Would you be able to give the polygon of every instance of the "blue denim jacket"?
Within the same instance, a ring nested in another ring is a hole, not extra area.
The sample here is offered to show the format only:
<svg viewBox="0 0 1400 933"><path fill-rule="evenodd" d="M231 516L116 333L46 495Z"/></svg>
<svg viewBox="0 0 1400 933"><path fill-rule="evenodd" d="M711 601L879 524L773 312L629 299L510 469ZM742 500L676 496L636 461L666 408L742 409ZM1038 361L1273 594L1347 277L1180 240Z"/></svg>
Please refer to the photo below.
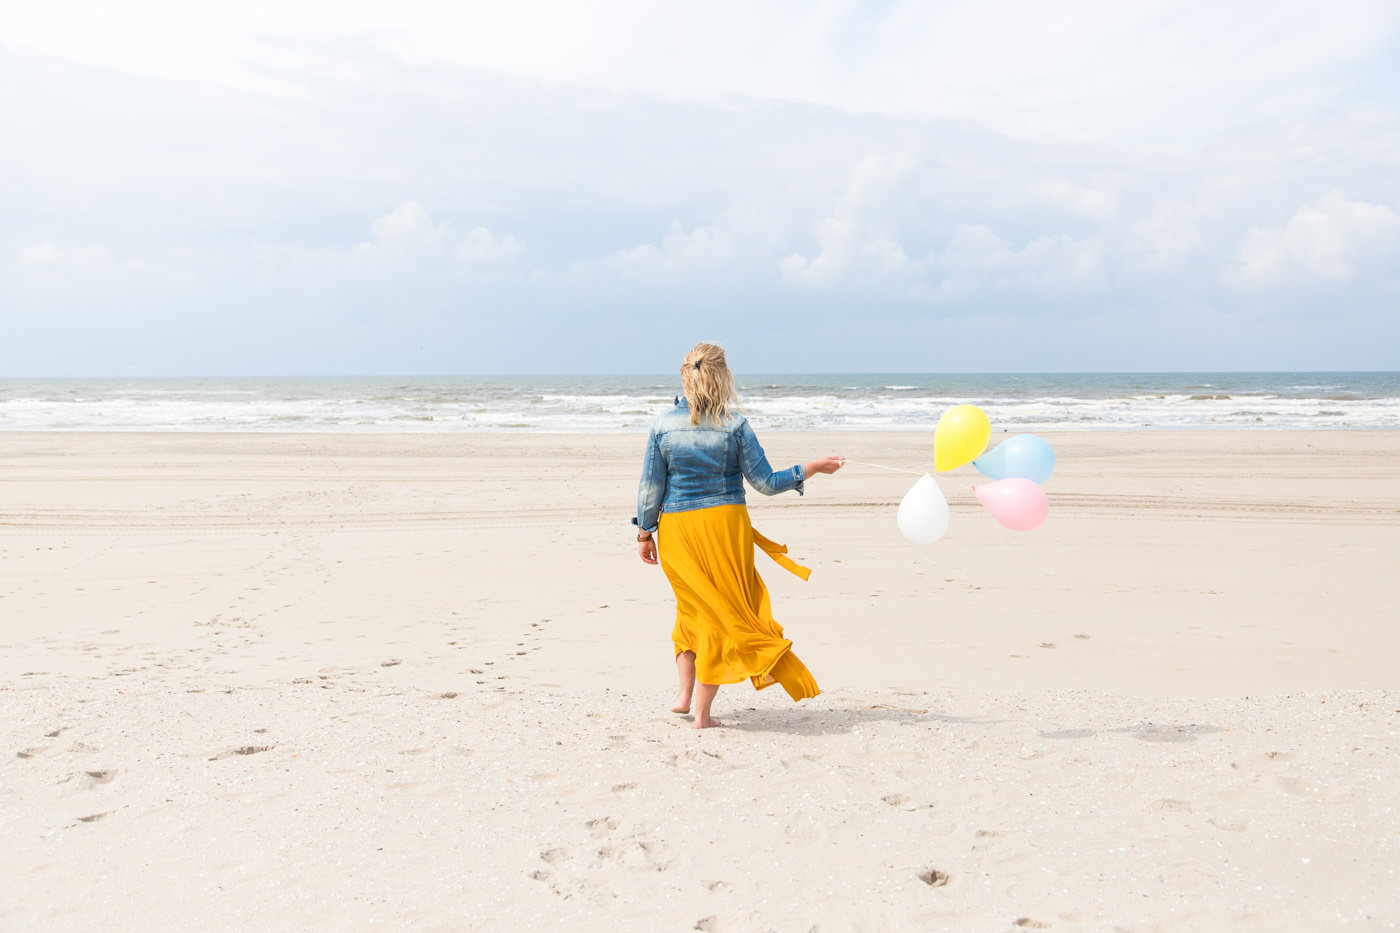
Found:
<svg viewBox="0 0 1400 933"><path fill-rule="evenodd" d="M642 530L655 532L661 512L679 512L746 502L741 476L759 493L773 495L794 489L803 494L804 470L800 464L783 471L773 471L750 425L744 417L732 414L721 424L691 424L688 401L681 397L674 408L656 417L650 430L638 494L637 515L632 522Z"/></svg>

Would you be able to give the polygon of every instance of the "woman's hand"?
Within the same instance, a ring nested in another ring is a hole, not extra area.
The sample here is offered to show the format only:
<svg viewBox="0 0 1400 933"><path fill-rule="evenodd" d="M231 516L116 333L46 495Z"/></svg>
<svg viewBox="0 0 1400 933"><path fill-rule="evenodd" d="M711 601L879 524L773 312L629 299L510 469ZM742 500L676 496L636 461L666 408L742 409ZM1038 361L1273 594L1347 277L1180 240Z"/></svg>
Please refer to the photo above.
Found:
<svg viewBox="0 0 1400 933"><path fill-rule="evenodd" d="M638 543L638 547L639 555L644 563L651 564L657 564L658 562L656 542L654 536L645 539Z"/></svg>
<svg viewBox="0 0 1400 933"><path fill-rule="evenodd" d="M805 475L809 477L817 473L835 473L844 463L844 458L839 456L828 456L810 462L804 465Z"/></svg>

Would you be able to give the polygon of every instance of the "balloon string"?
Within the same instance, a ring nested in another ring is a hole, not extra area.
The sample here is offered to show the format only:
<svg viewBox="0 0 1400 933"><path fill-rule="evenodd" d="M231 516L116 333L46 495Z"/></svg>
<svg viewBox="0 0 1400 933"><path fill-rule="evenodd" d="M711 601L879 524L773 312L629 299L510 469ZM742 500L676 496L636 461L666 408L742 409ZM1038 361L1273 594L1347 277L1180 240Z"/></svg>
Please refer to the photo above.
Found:
<svg viewBox="0 0 1400 933"><path fill-rule="evenodd" d="M917 471L893 467L856 460L848 458L843 458L843 463L847 463L867 466L889 471L906 473L918 476L930 475L925 471Z"/></svg>
<svg viewBox="0 0 1400 933"><path fill-rule="evenodd" d="M919 471L893 467L848 458L844 458L842 463L847 463L866 466L889 471L905 473L918 476L925 476L932 475L965 489L974 490L972 486L949 478L945 473L931 473L927 471Z"/></svg>

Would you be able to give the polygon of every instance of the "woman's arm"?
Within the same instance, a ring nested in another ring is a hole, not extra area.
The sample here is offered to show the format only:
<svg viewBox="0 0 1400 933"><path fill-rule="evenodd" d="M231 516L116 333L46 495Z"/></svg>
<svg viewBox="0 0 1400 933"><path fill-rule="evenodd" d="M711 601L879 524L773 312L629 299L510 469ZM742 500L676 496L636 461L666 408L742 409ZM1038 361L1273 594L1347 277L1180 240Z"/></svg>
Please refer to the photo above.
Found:
<svg viewBox="0 0 1400 933"><path fill-rule="evenodd" d="M801 495L804 491L803 484L808 475L815 473L834 473L844 460L838 456L825 457L781 471L773 471L764 452L749 424L745 421L740 427L738 434L741 443L740 460L743 474L753 488L764 495L775 495L795 488Z"/></svg>
<svg viewBox="0 0 1400 933"><path fill-rule="evenodd" d="M646 563L654 564L658 562L654 536L666 490L666 466L654 428L649 434L637 499L637 514L632 521L637 528L639 557Z"/></svg>
<svg viewBox="0 0 1400 933"><path fill-rule="evenodd" d="M655 532L658 523L661 507L665 497L667 476L665 460L661 452L659 439L654 428L649 434L637 496L637 513L632 522L640 533Z"/></svg>
<svg viewBox="0 0 1400 933"><path fill-rule="evenodd" d="M815 473L834 473L844 465L844 458L839 456L827 456L806 463L803 467L804 477L813 475Z"/></svg>

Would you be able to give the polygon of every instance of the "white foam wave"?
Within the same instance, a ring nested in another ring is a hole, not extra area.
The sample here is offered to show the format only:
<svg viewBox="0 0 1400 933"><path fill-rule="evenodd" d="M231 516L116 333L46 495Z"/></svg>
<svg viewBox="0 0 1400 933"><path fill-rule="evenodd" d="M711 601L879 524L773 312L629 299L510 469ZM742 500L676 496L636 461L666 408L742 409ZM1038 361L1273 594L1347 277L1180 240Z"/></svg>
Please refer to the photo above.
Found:
<svg viewBox="0 0 1400 933"><path fill-rule="evenodd" d="M673 389L644 380L599 382L572 391L564 378L536 383L522 378L492 382L440 380L434 385L364 380L272 382L249 386L246 381L224 386L208 381L197 384L49 385L0 383L0 430L399 432L525 431L579 433L640 431L672 403ZM1327 428L1400 429L1400 397L1329 381L1302 395L1296 381L1281 385L1279 391L1241 391L1186 379L1161 392L1126 383L1117 392L1097 386L1093 394L1014 394L1004 385L986 385L964 396L886 380L852 387L849 378L835 377L826 385L784 389L776 385L756 387L741 397L740 409L762 430L932 431L941 413L951 406L971 402L983 408L996 429L1027 432L1072 429Z"/></svg>

